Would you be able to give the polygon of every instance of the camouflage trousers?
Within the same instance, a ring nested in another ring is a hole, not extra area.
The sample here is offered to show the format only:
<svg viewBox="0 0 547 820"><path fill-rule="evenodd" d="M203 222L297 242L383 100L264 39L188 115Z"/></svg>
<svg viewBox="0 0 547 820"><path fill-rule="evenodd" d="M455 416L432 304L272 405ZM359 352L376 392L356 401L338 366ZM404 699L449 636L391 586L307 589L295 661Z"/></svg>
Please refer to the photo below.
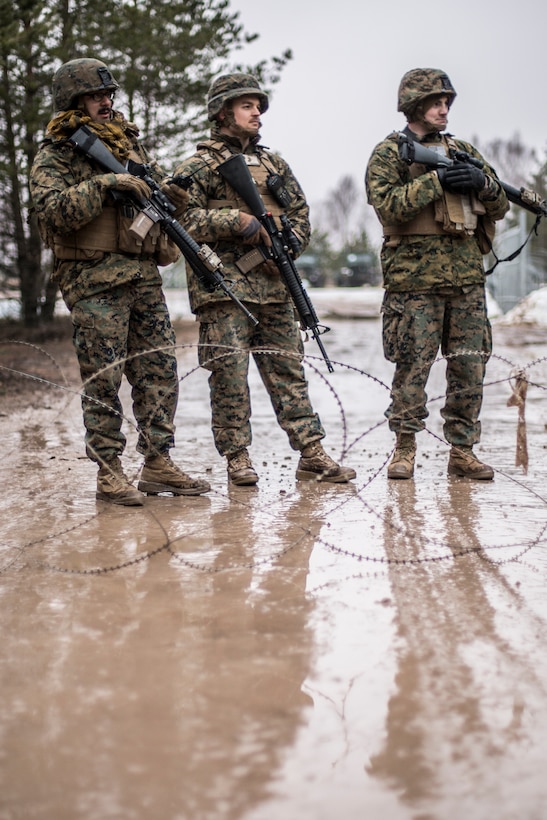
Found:
<svg viewBox="0 0 547 820"><path fill-rule="evenodd" d="M241 449L250 446L252 440L250 392L248 382L249 356L252 355L270 398L278 423L287 434L292 448L298 451L326 435L319 418L312 408L302 362L303 346L293 307L289 304L248 305L259 323L255 328L234 303L220 302L200 310L199 364L211 372L209 379L213 435L217 451L224 456L229 456ZM260 350L277 352L272 354Z"/></svg>
<svg viewBox="0 0 547 820"><path fill-rule="evenodd" d="M126 442L122 429L123 413L119 392L124 373L131 386L133 410L139 431L137 449L141 453L164 451L174 445L174 418L178 397L177 363L172 347L176 341L162 289L159 285L129 283L78 301L72 309L73 337L83 383L82 404L84 423L86 430L86 451L89 458L95 461L107 460L123 452Z"/></svg>
<svg viewBox="0 0 547 820"><path fill-rule="evenodd" d="M438 291L415 293L386 292L382 308L383 320L383 344L385 357L396 364L391 393L391 403L385 414L389 421L390 429L396 432L416 432L424 428L424 419L428 417L426 386L431 367L438 354L439 346L446 361L446 376L447 386L444 407L440 410L444 421L443 431L447 441L456 446L471 446L479 441L481 432L479 416L482 403L485 368L492 349L491 327L487 317L484 286L478 285L465 288L449 288Z"/></svg>

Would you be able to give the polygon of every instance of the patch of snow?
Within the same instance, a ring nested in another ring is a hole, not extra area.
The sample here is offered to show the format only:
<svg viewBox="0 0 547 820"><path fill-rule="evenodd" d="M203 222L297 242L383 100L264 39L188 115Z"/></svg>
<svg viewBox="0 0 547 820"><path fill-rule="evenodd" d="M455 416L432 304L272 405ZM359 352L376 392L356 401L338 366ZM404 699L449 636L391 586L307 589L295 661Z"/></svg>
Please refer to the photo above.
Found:
<svg viewBox="0 0 547 820"><path fill-rule="evenodd" d="M542 287L530 293L500 319L497 324L504 325L517 325L522 324L535 325L547 327L547 285Z"/></svg>

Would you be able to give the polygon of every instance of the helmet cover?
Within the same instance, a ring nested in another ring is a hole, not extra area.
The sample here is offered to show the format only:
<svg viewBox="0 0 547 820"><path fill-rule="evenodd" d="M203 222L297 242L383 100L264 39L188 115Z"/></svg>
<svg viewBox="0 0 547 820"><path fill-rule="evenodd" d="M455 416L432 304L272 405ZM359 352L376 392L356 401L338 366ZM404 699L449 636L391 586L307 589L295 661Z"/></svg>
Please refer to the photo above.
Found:
<svg viewBox="0 0 547 820"><path fill-rule="evenodd" d="M83 94L89 94L101 91L115 91L120 87L105 64L99 60L91 58L82 58L69 61L60 66L53 78L52 87L55 110L60 111L66 111L74 107L78 97Z"/></svg>
<svg viewBox="0 0 547 820"><path fill-rule="evenodd" d="M408 116L428 97L435 95L446 95L449 99L449 107L456 96L456 92L447 74L440 69L426 68L419 68L408 71L403 77L400 83L398 93L398 110Z"/></svg>
<svg viewBox="0 0 547 820"><path fill-rule="evenodd" d="M246 95L251 95L259 97L261 113L263 113L269 108L269 102L267 94L261 90L260 86L257 80L253 75L241 73L234 73L220 76L211 83L207 97L207 108L209 120L214 120L226 102L233 99Z"/></svg>

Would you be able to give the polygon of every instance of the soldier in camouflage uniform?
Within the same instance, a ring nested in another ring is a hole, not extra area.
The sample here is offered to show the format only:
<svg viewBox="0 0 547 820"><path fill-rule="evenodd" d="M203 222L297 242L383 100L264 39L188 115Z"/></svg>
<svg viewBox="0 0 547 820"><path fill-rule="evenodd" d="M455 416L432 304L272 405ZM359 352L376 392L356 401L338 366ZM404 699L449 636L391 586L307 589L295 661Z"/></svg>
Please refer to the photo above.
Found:
<svg viewBox="0 0 547 820"><path fill-rule="evenodd" d="M259 144L260 115L268 109L268 98L253 75L236 73L219 77L211 85L208 95L208 115L212 125L210 139L198 144L196 153L177 168L176 173L191 176L190 200L184 215L185 227L195 240L211 245L222 259L233 292L244 302L259 321L256 328L222 291L207 292L187 265L190 304L200 323L199 363L211 372L209 379L214 441L218 452L227 459L228 479L238 485L255 485L259 478L251 462L248 449L251 443L251 408L248 381L249 353L253 356L281 427L287 433L291 447L301 453L296 473L298 480L310 479L339 483L354 479L355 470L338 465L323 449L321 442L325 435L320 419L311 406L302 362L303 345L290 296L275 264L263 254L270 238L243 201L215 169L234 154L243 154L261 197L276 219L286 213L302 249L308 244L310 233L309 210L300 185L285 161ZM270 193L267 180L276 174L281 178L286 199L284 205Z"/></svg>
<svg viewBox="0 0 547 820"><path fill-rule="evenodd" d="M439 171L414 163L410 166L399 157L397 132L393 133L375 147L368 163L365 179L368 199L383 226L384 238L381 255L385 293L383 305L383 341L385 357L396 364L387 419L397 438L395 453L387 469L390 479L409 479L413 476L416 446L415 433L423 429L427 415L425 386L439 347L446 358L447 391L443 410L444 434L451 447L447 473L482 480L493 479L493 469L479 460L471 449L480 440L480 412L486 363L491 353L491 331L486 309L483 255L490 250L495 221L503 217L509 206L494 169L485 163L482 169L460 162ZM398 107L408 121L405 133L428 148L449 155L452 150L462 150L482 161L476 148L445 133L448 113L456 93L446 73L436 69L414 69L405 74L399 86Z"/></svg>
<svg viewBox="0 0 547 820"><path fill-rule="evenodd" d="M48 125L46 135L31 170L31 193L42 236L54 256L54 275L73 320L75 346L83 384L82 403L88 457L99 465L96 498L125 506L142 506L145 493L167 492L179 495L196 495L209 491L209 483L189 477L169 458L169 449L174 446L174 419L178 396L177 365L173 347L176 341L164 297L159 266L176 260L181 253L155 225L140 242L129 231L137 213L130 197L149 198L151 190L142 179L128 174L105 173L96 163L71 145L67 139L82 125L87 125L123 164L129 158L141 163L152 162L138 139L138 129L113 108L113 96L119 85L103 62L86 57L63 64L53 77L53 94L57 114ZM137 490L124 474L120 460L125 447L119 391L124 373L131 385L134 414L138 424L137 450L144 455L144 464ZM180 216L187 202L187 195L179 186L168 183L157 163L151 163L151 173L176 206L175 216Z"/></svg>

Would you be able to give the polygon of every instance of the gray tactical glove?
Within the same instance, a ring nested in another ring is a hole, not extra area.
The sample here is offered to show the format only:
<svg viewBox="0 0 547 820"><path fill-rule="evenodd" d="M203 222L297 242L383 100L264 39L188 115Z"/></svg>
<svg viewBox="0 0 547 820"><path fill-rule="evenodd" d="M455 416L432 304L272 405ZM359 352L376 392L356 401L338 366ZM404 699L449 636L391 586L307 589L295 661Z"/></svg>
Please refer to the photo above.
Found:
<svg viewBox="0 0 547 820"><path fill-rule="evenodd" d="M483 171L476 167L467 163L455 162L452 166L439 168L437 172L441 183L442 187L450 192L457 193L479 192L483 189L486 183L486 177Z"/></svg>

